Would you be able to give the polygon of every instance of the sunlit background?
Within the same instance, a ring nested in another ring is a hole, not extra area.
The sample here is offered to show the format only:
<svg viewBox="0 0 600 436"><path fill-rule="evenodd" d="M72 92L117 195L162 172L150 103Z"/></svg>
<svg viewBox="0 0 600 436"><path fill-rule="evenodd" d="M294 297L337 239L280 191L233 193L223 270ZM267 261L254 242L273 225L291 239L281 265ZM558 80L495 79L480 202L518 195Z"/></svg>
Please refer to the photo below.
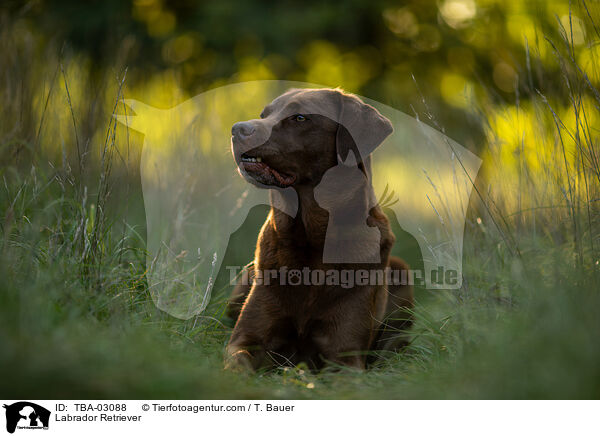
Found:
<svg viewBox="0 0 600 436"><path fill-rule="evenodd" d="M562 76L566 70L595 84L600 80L598 68L598 35L592 25L600 19L596 2L574 4L570 11L568 1L485 1L463 0L425 1L278 2L266 8L264 2L165 2L158 0L83 2L71 1L6 2L1 10L2 78L2 130L6 139L33 141L46 159L59 163L65 147L68 159L72 158L76 131L80 149L89 151L88 159L95 160L102 146L116 99L120 94L166 109L209 89L229 83L263 79L294 80L344 88L408 113L435 127L485 159L486 171L498 179L493 185L498 196L502 184L516 182L523 163L529 171L541 173L560 169L552 111L562 120L561 127L573 133L581 121L592 127L597 121L596 96L585 88L575 102L569 95L569 82ZM565 133L563 139L567 164L572 165L581 160L574 136ZM133 137L129 152L139 154L140 138ZM526 208L523 191L512 207ZM516 201L514 192L502 201ZM547 181L527 174L538 183Z"/></svg>

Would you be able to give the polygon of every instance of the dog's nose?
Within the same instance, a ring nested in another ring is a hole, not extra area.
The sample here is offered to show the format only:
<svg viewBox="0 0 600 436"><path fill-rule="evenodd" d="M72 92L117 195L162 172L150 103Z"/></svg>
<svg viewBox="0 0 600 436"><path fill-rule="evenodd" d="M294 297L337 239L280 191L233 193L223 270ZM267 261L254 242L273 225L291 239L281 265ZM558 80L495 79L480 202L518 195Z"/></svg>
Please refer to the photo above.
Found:
<svg viewBox="0 0 600 436"><path fill-rule="evenodd" d="M243 138L251 136L255 131L255 129L251 122L238 122L233 125L232 130L232 135L241 138Z"/></svg>

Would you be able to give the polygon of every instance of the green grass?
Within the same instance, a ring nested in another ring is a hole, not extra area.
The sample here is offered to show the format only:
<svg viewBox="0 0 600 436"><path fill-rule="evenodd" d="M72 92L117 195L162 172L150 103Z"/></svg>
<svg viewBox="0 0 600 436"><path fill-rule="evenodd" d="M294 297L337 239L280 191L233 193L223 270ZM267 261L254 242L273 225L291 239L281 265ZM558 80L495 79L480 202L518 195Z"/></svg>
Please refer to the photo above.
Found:
<svg viewBox="0 0 600 436"><path fill-rule="evenodd" d="M573 247L552 245L548 241L532 242L519 258L506 253L491 236L476 226L467 232L465 244L465 286L459 291L418 291L415 312L416 322L411 345L402 353L388 357L376 367L363 373L347 369L329 369L317 374L298 368L244 376L222 371L223 350L230 330L218 321L228 289L218 292L204 315L188 321L177 320L154 308L144 283L143 241L135 240L132 232L124 243L108 231L101 242L105 254L99 263L82 264L76 236L81 209L56 180L35 170L24 176L4 170L3 210L0 281L0 363L4 376L0 380L0 391L5 397L22 398L465 398L595 398L600 391L600 351L598 344L600 296L594 278L598 270L581 270L570 255Z"/></svg>

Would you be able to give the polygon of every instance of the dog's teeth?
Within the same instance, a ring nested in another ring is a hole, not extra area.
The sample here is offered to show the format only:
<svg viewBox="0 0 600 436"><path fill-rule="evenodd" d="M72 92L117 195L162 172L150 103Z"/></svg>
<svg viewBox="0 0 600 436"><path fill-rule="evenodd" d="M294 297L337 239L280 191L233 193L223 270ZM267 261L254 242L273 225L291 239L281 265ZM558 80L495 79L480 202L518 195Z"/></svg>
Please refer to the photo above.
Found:
<svg viewBox="0 0 600 436"><path fill-rule="evenodd" d="M259 156L257 159L256 157L256 161L260 163L262 160Z"/></svg>

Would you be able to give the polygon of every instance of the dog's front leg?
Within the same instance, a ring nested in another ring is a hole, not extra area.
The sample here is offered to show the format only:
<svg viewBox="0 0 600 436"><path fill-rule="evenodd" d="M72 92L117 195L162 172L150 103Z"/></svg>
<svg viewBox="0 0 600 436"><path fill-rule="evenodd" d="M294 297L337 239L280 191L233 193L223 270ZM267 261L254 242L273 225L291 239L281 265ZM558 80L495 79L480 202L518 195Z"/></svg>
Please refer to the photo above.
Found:
<svg viewBox="0 0 600 436"><path fill-rule="evenodd" d="M242 372L254 372L260 365L256 362L259 360L256 355L257 352L252 353L246 348L233 344L229 344L227 347L227 355L225 359L225 369Z"/></svg>
<svg viewBox="0 0 600 436"><path fill-rule="evenodd" d="M267 365L269 359L263 347L256 338L247 335L236 325L230 341L226 348L225 369L243 372L252 372Z"/></svg>
<svg viewBox="0 0 600 436"><path fill-rule="evenodd" d="M369 349L371 338L372 325L370 311L362 305L356 304L351 298L342 303L347 307L342 307L337 317L330 319L330 323L326 325L323 330L324 334L319 337L315 338L320 347L323 352L324 359L339 365L351 367L362 370L366 368L366 356L365 352Z"/></svg>
<svg viewBox="0 0 600 436"><path fill-rule="evenodd" d="M361 370L365 370L365 358L357 352L354 352L358 354L350 353L347 355L343 355L343 353L340 353L336 356L331 359L331 361L340 365L357 369Z"/></svg>
<svg viewBox="0 0 600 436"><path fill-rule="evenodd" d="M336 329L332 326L330 334L316 336L314 339L319 345L322 352L321 354L324 360L338 365L350 367L362 370L366 368L366 359L363 350L366 349L365 341L358 337L350 338L348 334Z"/></svg>
<svg viewBox="0 0 600 436"><path fill-rule="evenodd" d="M256 292L251 292L241 312L234 328L228 345L226 349L225 368L228 369L246 371L254 371L264 366L268 363L268 359L264 349L264 340L268 323L259 309L260 303Z"/></svg>

